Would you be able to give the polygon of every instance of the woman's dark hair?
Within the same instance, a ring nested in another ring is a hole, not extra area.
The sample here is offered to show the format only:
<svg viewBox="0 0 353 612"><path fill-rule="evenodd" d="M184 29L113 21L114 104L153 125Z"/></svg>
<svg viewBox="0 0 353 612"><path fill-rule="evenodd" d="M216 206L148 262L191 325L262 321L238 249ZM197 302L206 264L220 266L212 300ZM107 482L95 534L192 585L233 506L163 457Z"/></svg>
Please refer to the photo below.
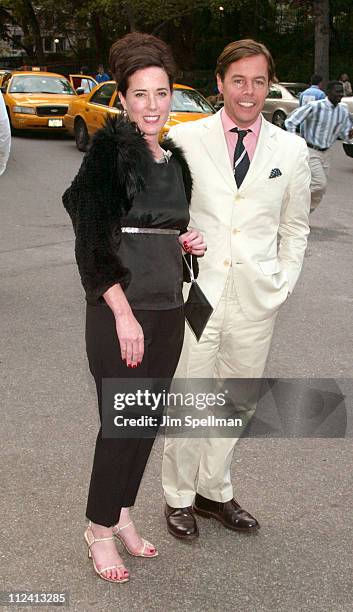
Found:
<svg viewBox="0 0 353 612"><path fill-rule="evenodd" d="M172 53L168 45L160 39L152 35L138 32L133 32L126 35L114 43L111 48L109 58L111 70L119 91L125 96L128 86L128 80L130 76L138 70L154 66L162 68L167 73L171 91L172 89L176 71L176 67Z"/></svg>

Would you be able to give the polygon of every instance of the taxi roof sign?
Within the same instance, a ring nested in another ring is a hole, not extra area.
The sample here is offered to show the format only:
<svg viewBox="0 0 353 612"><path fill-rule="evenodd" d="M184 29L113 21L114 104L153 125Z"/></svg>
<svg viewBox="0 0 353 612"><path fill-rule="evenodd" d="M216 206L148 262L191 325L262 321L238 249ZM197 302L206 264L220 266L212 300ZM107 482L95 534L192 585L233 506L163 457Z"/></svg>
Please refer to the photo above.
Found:
<svg viewBox="0 0 353 612"><path fill-rule="evenodd" d="M46 72L47 70L47 66L31 66L25 65L21 67L20 70L27 71L42 72Z"/></svg>

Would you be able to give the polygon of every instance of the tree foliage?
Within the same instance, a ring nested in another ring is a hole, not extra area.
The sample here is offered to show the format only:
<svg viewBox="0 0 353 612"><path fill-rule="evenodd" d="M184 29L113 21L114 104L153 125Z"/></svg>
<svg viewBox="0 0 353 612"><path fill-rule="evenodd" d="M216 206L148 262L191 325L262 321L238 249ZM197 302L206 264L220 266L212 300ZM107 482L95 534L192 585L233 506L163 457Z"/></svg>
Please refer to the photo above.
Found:
<svg viewBox="0 0 353 612"><path fill-rule="evenodd" d="M20 26L24 33L22 45L27 56L40 63L44 63L42 41L45 36L64 38L69 42L72 57L78 62L89 57L92 62L107 61L109 47L113 41L132 30L145 31L156 34L171 44L179 66L184 70L213 69L218 54L227 43L238 38L252 37L268 45L275 58L280 79L307 80L315 68L328 73L327 43L331 42L331 77L342 71L353 73L353 43L351 33L353 26L353 3L349 0L129 0L59 0L0 0L0 35L11 43L14 25ZM325 27L318 25L323 16L323 9L330 12ZM320 58L326 58L324 64L319 64ZM316 44L316 61L314 50Z"/></svg>

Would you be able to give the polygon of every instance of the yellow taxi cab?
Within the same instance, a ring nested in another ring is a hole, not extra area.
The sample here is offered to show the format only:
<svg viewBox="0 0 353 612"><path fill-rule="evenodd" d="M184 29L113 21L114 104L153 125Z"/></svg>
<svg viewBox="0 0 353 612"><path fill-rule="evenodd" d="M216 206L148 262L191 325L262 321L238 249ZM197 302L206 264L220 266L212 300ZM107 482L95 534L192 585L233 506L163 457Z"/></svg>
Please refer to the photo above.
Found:
<svg viewBox="0 0 353 612"><path fill-rule="evenodd" d="M121 112L122 108L117 92L115 81L107 81L94 88L91 93L81 95L72 100L67 113L64 118L65 128L75 137L77 148L81 151L85 151L92 135L103 125L106 114L117 114ZM161 138L165 137L171 126L181 122L196 120L209 115L215 112L213 108L201 94L193 88L183 85L175 84L173 88L172 108L167 122L162 131Z"/></svg>
<svg viewBox="0 0 353 612"><path fill-rule="evenodd" d="M65 77L59 74L45 71L32 69L27 71L15 71L4 76L1 88L9 117L12 131L28 129L37 129L65 131L63 119L73 98L77 97L75 89ZM91 79L83 75L76 75L83 79Z"/></svg>

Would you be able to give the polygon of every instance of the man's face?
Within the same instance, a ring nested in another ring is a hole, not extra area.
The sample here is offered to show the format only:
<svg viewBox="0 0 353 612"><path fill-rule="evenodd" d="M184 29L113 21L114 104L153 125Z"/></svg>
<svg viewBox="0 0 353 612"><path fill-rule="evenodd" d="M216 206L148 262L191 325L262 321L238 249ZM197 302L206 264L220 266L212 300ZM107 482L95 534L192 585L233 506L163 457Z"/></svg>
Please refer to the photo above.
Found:
<svg viewBox="0 0 353 612"><path fill-rule="evenodd" d="M343 90L343 86L340 84L336 84L333 88L327 95L328 98L334 106L337 106L341 100L344 94Z"/></svg>
<svg viewBox="0 0 353 612"><path fill-rule="evenodd" d="M261 112L267 95L269 86L268 73L268 66L266 57L262 54L246 57L233 63L228 67L223 82L218 74L217 76L217 85L224 98L224 106L226 111L229 116L236 124L239 128L246 128L253 124Z"/></svg>

